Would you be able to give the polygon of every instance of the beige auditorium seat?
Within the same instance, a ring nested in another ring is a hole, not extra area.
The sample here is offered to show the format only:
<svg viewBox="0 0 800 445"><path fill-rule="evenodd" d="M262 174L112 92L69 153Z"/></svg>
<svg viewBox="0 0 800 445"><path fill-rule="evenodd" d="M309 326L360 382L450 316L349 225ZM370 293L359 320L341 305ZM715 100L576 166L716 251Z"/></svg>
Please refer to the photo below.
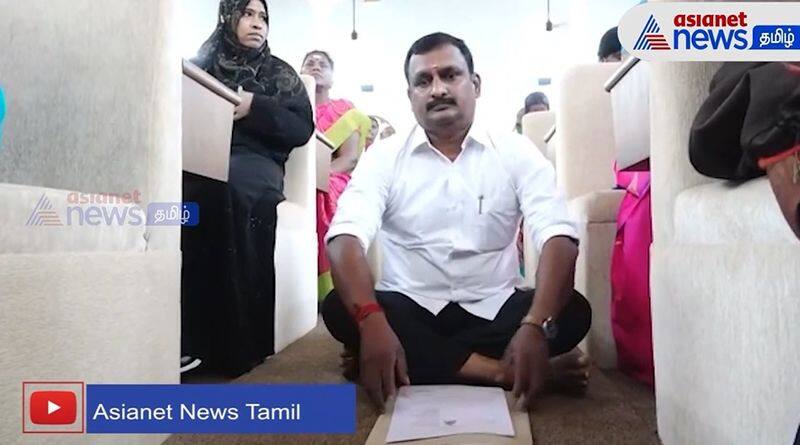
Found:
<svg viewBox="0 0 800 445"><path fill-rule="evenodd" d="M687 147L691 123L708 90L708 84L719 65L712 63L656 63L652 65L651 128L652 201L654 243L651 249L651 284L658 427L664 445L681 444L725 445L746 444L791 444L800 421L800 253L800 244L785 223L765 178L738 185L701 176L689 163Z"/></svg>
<svg viewBox="0 0 800 445"><path fill-rule="evenodd" d="M571 67L565 74L561 82L560 103L556 111L556 135L551 143L555 143L557 184L566 196L570 210L578 222L581 241L575 280L576 289L586 296L593 308L592 327L585 341L586 350L601 368L616 368L616 349L610 325L610 260L616 232L616 216L623 194L622 190L614 190L615 180L613 171L614 151L615 146L610 95L604 90L603 86L620 65L616 63L598 63Z"/></svg>
<svg viewBox="0 0 800 445"><path fill-rule="evenodd" d="M293 150L286 164L285 187L284 194L287 199L278 206L278 224L276 238L275 264L276 276L275 339L275 351L278 352L313 329L317 322L317 263L316 200L315 196L317 177L316 142L313 136L306 144ZM301 75L313 106L314 102L315 86L313 77Z"/></svg>
<svg viewBox="0 0 800 445"><path fill-rule="evenodd" d="M0 407L0 444L22 443L20 409L22 381L83 381L89 383L178 383L179 375L180 226L157 227L135 224L128 212L142 212L149 203L181 201L181 61L173 1L151 0L114 2L112 15L95 0L54 1L32 13L30 7L15 0L0 0L0 74L8 105L0 163ZM66 211L72 192L137 194L141 202L114 206L127 223L78 224L77 212L69 226ZM58 435L58 444L100 443L112 440L106 436ZM165 436L125 436L125 443L160 443ZM53 443L53 435L25 436L24 444Z"/></svg>
<svg viewBox="0 0 800 445"><path fill-rule="evenodd" d="M555 160L552 151L548 149L548 145L545 140L545 136L555 123L555 111L540 111L525 114L522 119L523 134L531 140L548 160L555 165Z"/></svg>

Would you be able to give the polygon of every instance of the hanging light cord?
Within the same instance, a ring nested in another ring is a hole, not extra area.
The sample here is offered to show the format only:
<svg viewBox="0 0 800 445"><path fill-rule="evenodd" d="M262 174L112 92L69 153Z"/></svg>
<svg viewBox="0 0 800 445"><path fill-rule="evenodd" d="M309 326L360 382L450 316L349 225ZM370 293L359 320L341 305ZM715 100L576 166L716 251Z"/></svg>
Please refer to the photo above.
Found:
<svg viewBox="0 0 800 445"><path fill-rule="evenodd" d="M358 34L356 30L356 0L352 0L352 19L353 29L351 34L351 38L352 40L356 40L358 38Z"/></svg>

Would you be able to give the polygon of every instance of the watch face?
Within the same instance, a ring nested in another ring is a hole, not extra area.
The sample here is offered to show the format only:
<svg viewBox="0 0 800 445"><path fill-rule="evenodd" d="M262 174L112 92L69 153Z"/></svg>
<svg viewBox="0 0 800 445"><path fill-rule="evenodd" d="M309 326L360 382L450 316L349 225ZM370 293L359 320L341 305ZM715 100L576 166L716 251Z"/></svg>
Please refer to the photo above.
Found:
<svg viewBox="0 0 800 445"><path fill-rule="evenodd" d="M551 318L547 318L542 324L542 328L544 332L545 336L548 340L553 339L557 336L558 332L557 323Z"/></svg>

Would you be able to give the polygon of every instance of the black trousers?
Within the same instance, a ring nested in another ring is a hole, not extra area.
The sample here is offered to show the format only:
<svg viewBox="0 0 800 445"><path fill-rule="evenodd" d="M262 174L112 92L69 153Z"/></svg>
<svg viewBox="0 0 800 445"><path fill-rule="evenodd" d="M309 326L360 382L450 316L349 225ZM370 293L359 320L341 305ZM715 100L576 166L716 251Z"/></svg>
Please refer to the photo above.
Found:
<svg viewBox="0 0 800 445"><path fill-rule="evenodd" d="M410 379L416 384L458 383L456 375L471 354L476 353L496 359L501 359L508 344L518 329L520 321L528 312L534 298L534 290L517 290L505 303L493 321L487 320L473 315L454 303L448 304L438 315L434 315L405 295L395 292L375 291L376 299L383 309L390 325L398 337L405 351ZM551 356L556 356L570 351L581 341L588 331L591 323L591 307L581 294L573 290L573 297L557 319L558 335L548 343ZM325 299L322 306L323 319L330 333L349 349L357 350L359 345L359 329L334 289Z"/></svg>

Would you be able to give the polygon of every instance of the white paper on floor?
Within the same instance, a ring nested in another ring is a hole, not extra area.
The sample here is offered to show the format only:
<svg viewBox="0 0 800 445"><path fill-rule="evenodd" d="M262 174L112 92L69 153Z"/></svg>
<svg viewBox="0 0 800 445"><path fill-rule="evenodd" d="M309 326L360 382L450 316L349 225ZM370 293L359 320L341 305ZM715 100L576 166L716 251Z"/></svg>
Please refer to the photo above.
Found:
<svg viewBox="0 0 800 445"><path fill-rule="evenodd" d="M405 386L400 389L396 400L386 441L388 443L461 434L491 434L514 437L514 431L505 394L501 388L465 386L459 385L432 385L428 386Z"/></svg>

